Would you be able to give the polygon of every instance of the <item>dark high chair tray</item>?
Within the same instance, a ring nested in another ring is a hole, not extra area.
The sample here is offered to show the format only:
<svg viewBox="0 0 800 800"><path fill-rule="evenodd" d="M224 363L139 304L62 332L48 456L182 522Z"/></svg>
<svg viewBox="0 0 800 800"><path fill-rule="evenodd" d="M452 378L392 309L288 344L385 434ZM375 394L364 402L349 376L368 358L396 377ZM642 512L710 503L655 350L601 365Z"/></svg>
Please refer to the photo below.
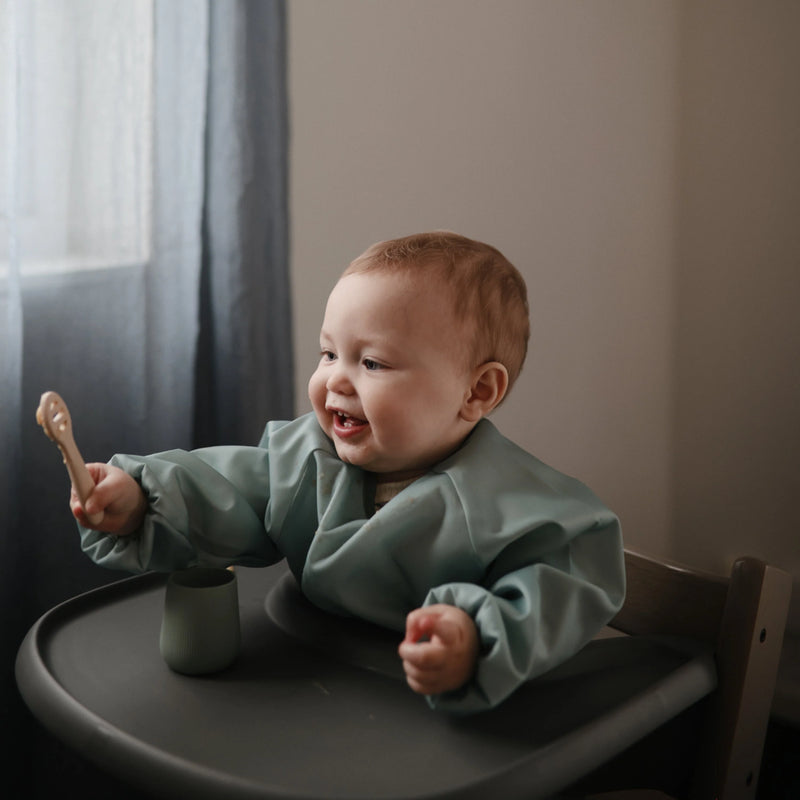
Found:
<svg viewBox="0 0 800 800"><path fill-rule="evenodd" d="M521 688L497 710L466 718L435 712L406 686L396 652L400 636L361 622L329 616L307 602L282 564L265 570L238 568L242 635L242 654L232 667L211 677L184 677L169 670L159 654L158 639L166 576L154 574L128 579L74 598L45 614L31 629L17 656L17 684L31 711L57 736L100 767L158 796L191 799L366 800L502 797L532 799L550 797L711 692L716 684L711 656L649 639L617 638L595 641L563 666Z"/></svg>

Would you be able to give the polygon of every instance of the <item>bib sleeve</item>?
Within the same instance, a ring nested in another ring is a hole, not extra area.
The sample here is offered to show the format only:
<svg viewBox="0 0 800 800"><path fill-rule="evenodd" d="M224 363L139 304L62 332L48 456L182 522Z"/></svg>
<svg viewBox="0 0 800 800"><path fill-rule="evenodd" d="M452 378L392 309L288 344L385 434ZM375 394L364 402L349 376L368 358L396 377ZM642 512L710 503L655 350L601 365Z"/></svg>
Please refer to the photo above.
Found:
<svg viewBox="0 0 800 800"><path fill-rule="evenodd" d="M268 451L260 448L230 447L214 447L190 452L175 450L145 457L115 455L110 463L128 472L139 484L147 497L148 509L141 528L128 536L117 536L80 528L83 550L99 565L136 573L151 570L166 571L198 565L225 566L235 563L253 566L265 565L280 560L280 554L265 532L264 519L270 495Z"/></svg>
<svg viewBox="0 0 800 800"><path fill-rule="evenodd" d="M479 634L481 650L473 681L458 691L428 698L432 706L459 712L474 712L498 705L522 683L546 672L575 654L607 624L621 607L625 592L624 553L619 519L584 484L553 469L501 436L491 424L484 420L462 450L442 466L460 510L458 530L450 535L460 536L482 570L480 579L444 581L429 588L424 604L446 603L459 607L473 619Z"/></svg>
<svg viewBox="0 0 800 800"><path fill-rule="evenodd" d="M316 522L317 457L327 457L332 447L310 413L291 422L269 421L258 447L222 446L190 451L174 450L147 456L115 455L110 462L128 472L139 484L147 497L148 507L141 529L125 537L105 534L79 526L83 550L99 565L131 572L166 571L198 565L227 566L234 563L249 566L266 566L286 556L294 569L303 562L308 538L314 533Z"/></svg>
<svg viewBox="0 0 800 800"><path fill-rule="evenodd" d="M601 528L587 531L532 563L509 570L485 586L472 583L453 583L434 588L429 593L424 604L446 603L459 607L473 619L478 630L481 650L474 679L459 691L428 697L431 707L464 713L481 711L498 705L524 682L551 669L581 649L618 612L624 596L624 569L618 524L612 523Z"/></svg>

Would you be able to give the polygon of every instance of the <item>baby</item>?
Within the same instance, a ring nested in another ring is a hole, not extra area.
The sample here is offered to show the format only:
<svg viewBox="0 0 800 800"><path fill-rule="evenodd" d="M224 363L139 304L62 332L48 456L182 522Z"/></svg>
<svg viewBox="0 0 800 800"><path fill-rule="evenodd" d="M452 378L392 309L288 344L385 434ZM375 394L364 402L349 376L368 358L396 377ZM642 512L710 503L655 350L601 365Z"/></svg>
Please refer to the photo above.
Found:
<svg viewBox="0 0 800 800"><path fill-rule="evenodd" d="M270 422L258 447L215 447L190 452L172 451L145 457L115 456L108 465L88 464L96 486L83 508L74 494L70 505L81 526L83 549L99 564L132 571L171 570L193 565L266 565L285 558L306 596L323 610L362 618L406 633L398 649L409 685L433 706L466 713L496 706L523 682L549 669L578 651L620 608L624 594L623 555L619 521L584 485L552 469L504 438L486 417L502 402L519 374L526 354L529 326L525 284L519 273L495 248L454 234L436 231L375 244L349 266L329 296L320 337L320 362L308 385L313 412L290 422ZM103 520L90 530L86 515L101 512Z"/></svg>

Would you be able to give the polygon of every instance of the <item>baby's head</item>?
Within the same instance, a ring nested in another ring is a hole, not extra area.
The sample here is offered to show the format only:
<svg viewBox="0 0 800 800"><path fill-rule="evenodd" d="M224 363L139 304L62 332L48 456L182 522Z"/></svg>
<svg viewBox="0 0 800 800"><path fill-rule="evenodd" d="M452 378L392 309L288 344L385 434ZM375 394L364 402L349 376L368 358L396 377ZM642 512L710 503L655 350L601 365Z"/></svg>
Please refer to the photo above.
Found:
<svg viewBox="0 0 800 800"><path fill-rule="evenodd" d="M525 360L529 335L529 313L525 281L515 267L495 247L446 231L437 231L407 236L374 244L350 264L342 275L373 272L400 275L436 294L441 310L453 313L467 349L466 356L471 367L494 360L504 365L508 373L508 392L516 381Z"/></svg>
<svg viewBox="0 0 800 800"><path fill-rule="evenodd" d="M519 273L495 248L449 232L436 232L414 235L373 245L347 268L330 295L321 334L321 361L309 384L309 396L322 429L331 437L341 458L392 479L422 473L457 449L478 421L500 403L520 373L527 349L529 326L525 283Z"/></svg>

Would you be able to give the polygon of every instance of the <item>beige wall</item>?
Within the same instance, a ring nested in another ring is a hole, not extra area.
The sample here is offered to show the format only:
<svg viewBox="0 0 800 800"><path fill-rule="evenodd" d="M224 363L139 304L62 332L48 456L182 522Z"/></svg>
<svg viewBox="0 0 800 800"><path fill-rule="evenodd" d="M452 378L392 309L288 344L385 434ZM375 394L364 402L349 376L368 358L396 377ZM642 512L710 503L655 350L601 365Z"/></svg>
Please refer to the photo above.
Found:
<svg viewBox="0 0 800 800"><path fill-rule="evenodd" d="M674 514L673 527L676 550L712 567L729 562L736 554L749 551L793 571L796 576L792 628L800 635L800 527L795 509L800 498L800 146L800 2L687 3L681 34L683 103L681 121L679 246L674 271L678 302L673 322L675 333Z"/></svg>
<svg viewBox="0 0 800 800"><path fill-rule="evenodd" d="M528 280L533 324L531 355L515 391L494 419L503 431L544 460L586 481L620 514L629 544L648 552L726 571L731 557L747 550L800 573L792 500L800 490L797 303L800 275L798 90L800 82L798 3L784 2L685 3L674 1L537 2L533 0L290 0L291 203L298 411L308 410L304 384L316 364L318 327L327 294L342 268L372 241L420 230L445 227L490 242L505 252Z"/></svg>

